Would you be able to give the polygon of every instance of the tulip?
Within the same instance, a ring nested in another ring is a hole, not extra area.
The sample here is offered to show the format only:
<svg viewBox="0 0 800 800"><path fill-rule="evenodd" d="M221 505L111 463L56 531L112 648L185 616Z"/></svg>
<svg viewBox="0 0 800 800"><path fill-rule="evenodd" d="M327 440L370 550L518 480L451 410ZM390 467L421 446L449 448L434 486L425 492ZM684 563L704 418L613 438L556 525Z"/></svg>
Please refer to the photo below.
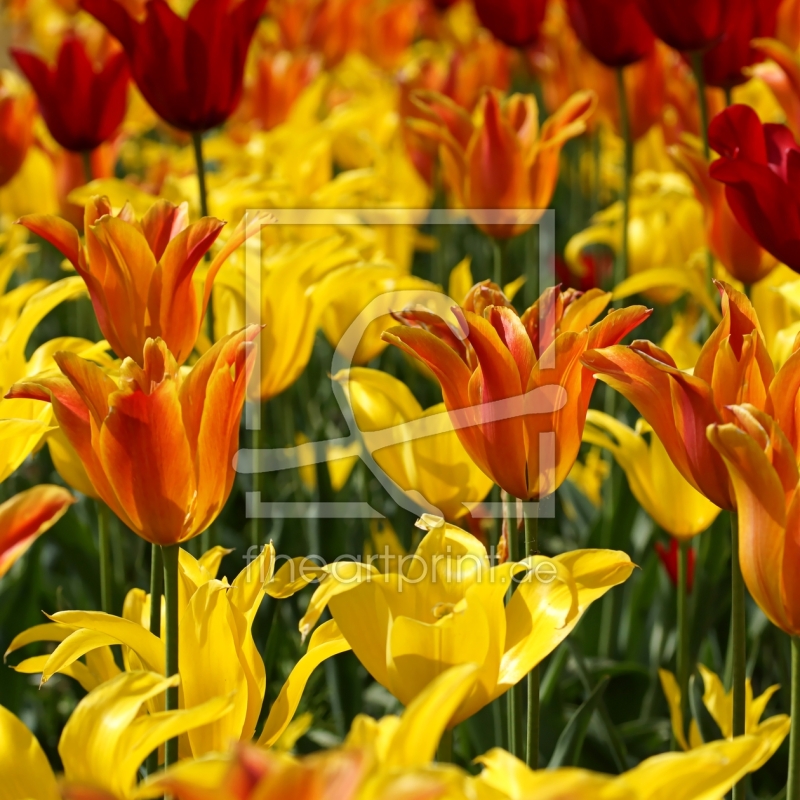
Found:
<svg viewBox="0 0 800 800"><path fill-rule="evenodd" d="M680 588L681 577L680 572L680 545L677 539L671 537L669 547L664 546L661 542L656 542L654 548L658 557L667 573L670 581L675 588ZM686 566L686 594L691 593L693 586L696 557L694 548L689 548L687 553Z"/></svg>
<svg viewBox="0 0 800 800"><path fill-rule="evenodd" d="M179 365L192 354L210 296L213 282L221 266L243 241L258 230L262 216L249 222L243 220L210 264L204 282L202 298L198 301L193 281L194 272L219 235L225 223L209 216L189 225L187 204L176 206L164 200L157 201L138 222L128 204L115 217L107 197L95 197L86 206L84 218L86 245L81 246L77 230L58 216L26 215L19 222L54 245L72 264L87 286L101 330L119 358L131 358L141 366L146 339L162 338Z"/></svg>
<svg viewBox="0 0 800 800"><path fill-rule="evenodd" d="M721 283L723 318L704 345L692 375L682 372L668 353L649 341L635 341L631 346L616 346L584 353L582 361L599 378L625 396L646 420L664 447L672 463L691 486L720 508L734 509L735 503L721 458L705 437L705 430L709 424L721 422L724 407L733 403L749 402L765 408L783 381L789 380L790 372L785 367L776 375L751 304L745 296L727 284Z"/></svg>
<svg viewBox="0 0 800 800"><path fill-rule="evenodd" d="M720 509L706 498L685 479L673 464L663 444L642 419L638 421L635 430L610 415L591 409L587 413L583 441L608 449L625 473L632 492L637 501L661 528L677 539L688 539L706 530L718 515ZM650 432L649 444L646 436Z"/></svg>
<svg viewBox="0 0 800 800"><path fill-rule="evenodd" d="M596 59L607 67L616 68L624 67L640 61L650 54L655 44L655 37L636 4L638 0L568 0L567 5L571 23L580 40Z"/></svg>
<svg viewBox="0 0 800 800"><path fill-rule="evenodd" d="M122 51L110 51L94 63L83 41L75 35L69 35L64 39L53 67L32 53L15 48L11 50L14 59L35 90L43 117L52 136L61 146L70 151L88 153L113 136L121 124L126 111L129 74L126 56Z"/></svg>
<svg viewBox="0 0 800 800"><path fill-rule="evenodd" d="M421 781L429 791L439 789L435 794L414 794L410 797L439 797L443 788L451 788L446 795L449 800L465 800L469 793L452 793L455 788L466 790L470 780L467 774L447 764L428 769L435 755L437 745L452 712L473 688L477 667L471 663L447 669L429 685L400 716L386 716L379 720L363 715L357 716L342 747L296 759L287 758L273 751L244 747L230 754L220 754L200 762L183 764L175 770L151 778L141 789L149 794L165 792L178 798L195 798L200 787L217 795L226 796L233 792L244 800L251 797L287 797L319 800L323 797L365 800L370 797L409 797L393 793L391 787ZM207 773L212 760L216 767L210 781Z"/></svg>
<svg viewBox="0 0 800 800"><path fill-rule="evenodd" d="M626 554L607 550L578 550L555 557L532 556L518 563L508 562L491 568L485 547L469 533L435 518L425 517L417 524L428 531L414 554L403 559L384 555L375 556L383 571L371 564L340 562L320 569L299 558L285 564L266 587L272 597L288 597L314 579L322 579L300 623L301 634L307 635L327 607L357 658L375 679L405 705L412 703L444 669L462 664L478 664L475 689L453 710L447 725L452 728L518 683L570 633L589 604L629 577L634 566ZM514 574L526 572L507 606L502 602Z"/></svg>
<svg viewBox="0 0 800 800"><path fill-rule="evenodd" d="M0 578L5 575L14 563L26 552L39 536L55 524L75 501L72 495L62 487L51 485L38 485L14 496L0 505Z"/></svg>
<svg viewBox="0 0 800 800"><path fill-rule="evenodd" d="M697 664L704 683L703 703L725 739L731 739L733 735L733 695L731 691L726 691L720 678L713 672L702 664ZM673 673L659 668L659 675L663 690L669 705L673 732L676 740L684 752L703 746L703 740L698 723L694 718L690 720L688 742L685 733L680 691ZM761 719L771 698L780 689L779 685L770 686L758 697L754 699L751 681L748 677L746 684L746 734L759 736L766 731L789 721L787 715L776 715L762 722ZM770 748L765 755L764 762L775 752ZM781 744L780 740L772 740L776 749Z"/></svg>
<svg viewBox="0 0 800 800"><path fill-rule="evenodd" d="M437 425L437 416L447 418L445 404L437 404L424 411L405 384L387 373L366 368L354 368L336 374L333 379L340 382L346 393L365 446L388 477L413 499L419 492L427 503L430 511L453 521L464 516L470 507L485 499L493 483L475 466L449 424ZM396 445L392 430L397 426L405 426L409 435L409 441L401 439ZM426 424L429 431L436 429L444 431L428 436L420 426Z"/></svg>
<svg viewBox="0 0 800 800"><path fill-rule="evenodd" d="M671 154L692 181L698 197L704 208L707 240L713 254L733 277L747 285L755 283L767 276L776 265L775 259L766 252L738 222L727 199L724 187L710 177L708 164L699 149L686 141L670 149Z"/></svg>
<svg viewBox="0 0 800 800"><path fill-rule="evenodd" d="M759 54L768 60L764 63L756 63L751 70L754 76L762 80L784 113L786 123L796 138L800 135L800 56L794 47L790 47L783 41L767 38L752 40L752 46Z"/></svg>
<svg viewBox="0 0 800 800"><path fill-rule="evenodd" d="M68 352L56 353L55 360L63 374L43 376L14 385L8 396L50 402L59 424L77 452L98 495L132 531L153 544L172 545L186 540L206 529L219 514L231 490L235 473L231 462L238 448L239 422L248 377L254 356L252 341L259 332L256 326L222 339L200 359L184 378L163 340L146 340L142 368L130 358L123 362L118 383L97 366Z"/></svg>
<svg viewBox="0 0 800 800"><path fill-rule="evenodd" d="M535 43L539 35L540 28L545 17L546 5L545 0L474 0L475 11L482 25L492 32L497 39L510 47L525 48Z"/></svg>
<svg viewBox="0 0 800 800"><path fill-rule="evenodd" d="M46 315L63 302L80 296L86 291L79 278L69 277L49 285L43 280L28 281L2 297L4 315L0 322L0 396L5 394L14 383L55 367L53 353L60 348L105 364L110 364L105 343L96 344L87 340L74 337L60 337L44 343L35 350L30 358L26 358L29 338L36 327ZM0 427L4 445L0 461L0 482L12 474L39 445L52 428L52 411L38 403L25 400L0 400ZM13 259L0 255L0 264L5 261L13 266ZM14 258L23 257L27 249L23 248Z"/></svg>
<svg viewBox="0 0 800 800"><path fill-rule="evenodd" d="M764 58L751 44L752 40L759 37L770 37L774 35L777 22L777 12L782 0L740 0L729 15L729 19L723 39L703 54L703 67L705 80L708 85L730 90L732 87L746 82L750 76L744 73L744 69Z"/></svg>
<svg viewBox="0 0 800 800"><path fill-rule="evenodd" d="M35 99L32 93L26 89L16 75L4 69L0 74L0 187L6 185L21 168L34 137L33 127L35 118Z"/></svg>
<svg viewBox="0 0 800 800"><path fill-rule="evenodd" d="M661 0L638 0L641 12L657 37L676 50L687 52L704 50L720 41L727 31L729 20L738 11L729 0L678 0L666 3Z"/></svg>
<svg viewBox="0 0 800 800"><path fill-rule="evenodd" d="M137 671L119 675L88 694L77 705L61 734L58 749L64 772L62 782L63 796L47 758L37 740L25 725L9 711L0 706L0 735L5 743L0 761L0 772L11 789L10 795L55 800L60 797L133 798L138 770L146 755L168 738L217 719L229 712L231 700L228 696L218 696L204 704L190 709L150 715L139 713L145 703L178 683L177 677L168 679L148 671Z"/></svg>
<svg viewBox="0 0 800 800"><path fill-rule="evenodd" d="M544 770L532 771L508 753L498 748L490 751L477 760L485 767L477 781L513 800L527 800L534 797L544 800L561 800L565 798L606 798L610 800L668 800L672 798L722 798L742 777L760 768L780 746L788 731L788 719L780 715L767 721L758 733L706 744L688 753L665 753L644 760L637 766L616 777L580 769ZM554 778L560 778L562 783L555 783Z"/></svg>
<svg viewBox="0 0 800 800"><path fill-rule="evenodd" d="M600 323L591 324L606 307L611 295L596 289L582 294L556 288L548 290L520 317L497 286L488 282L475 285L461 308L453 309L460 327L454 331L437 315L409 310L396 315L407 327L392 328L384 337L431 369L442 387L444 402L463 446L472 459L490 478L513 497L528 499L548 496L564 481L576 460L595 377L581 367L579 358L588 350L618 342L651 313L640 305L610 312ZM555 435L555 451L550 464L541 463L540 435L552 431ZM513 414L487 405L500 401L518 410ZM536 410L534 397L543 406Z"/></svg>
<svg viewBox="0 0 800 800"><path fill-rule="evenodd" d="M800 157L800 149L787 126L773 124L762 125L754 111L747 106L737 105L725 110L712 121L709 132L711 146L722 156L710 166L711 177L725 184L726 199L739 224L762 247L780 261L796 271L800 271L800 203L796 193L794 167Z"/></svg>
<svg viewBox="0 0 800 800"><path fill-rule="evenodd" d="M146 101L161 118L174 127L187 132L202 132L218 126L228 118L237 106L242 92L243 74L248 48L267 0L244 0L234 5L222 0L196 0L185 17L178 14L166 0L150 0L135 9L115 0L82 0L82 8L98 19L122 45L129 59L131 74Z"/></svg>
<svg viewBox="0 0 800 800"><path fill-rule="evenodd" d="M439 143L444 179L457 205L469 209L529 209L533 212L525 217L528 222L503 225L479 225L484 232L499 238L508 238L524 232L539 218L551 200L558 177L560 152L564 142L585 132L587 119L595 110L596 98L593 92L578 92L546 120L539 130L537 103L532 95L513 94L502 106L498 92L489 89L484 95L473 118L447 98L432 92L420 92L416 94L418 108L427 116L426 120L407 120L411 129Z"/></svg>
<svg viewBox="0 0 800 800"><path fill-rule="evenodd" d="M270 545L241 571L231 584L215 579L221 558L229 551L216 547L197 560L184 550L179 551L178 607L181 620L179 644L180 688L183 706L193 708L213 701L223 693L232 692L227 714L198 724L188 735L188 754L198 757L225 750L231 741L249 741L253 735L266 693L265 666L252 637L252 626L264 595L264 586L273 577L275 549ZM51 623L35 626L19 634L11 643L5 656L34 642L53 641L60 643L51 654L27 658L13 668L23 674L41 674L42 685L57 673L76 678L88 692L119 675L109 644L124 645L128 674L140 667L162 675L166 666L161 640L148 630L151 596L136 588L127 595L122 618L98 612L70 611L53 614ZM323 660L350 649L333 622L320 626L309 643L308 651L295 666L273 704L258 742L271 747L289 726L312 672ZM161 705L150 703L151 714L161 710ZM86 666L76 660L85 652Z"/></svg>

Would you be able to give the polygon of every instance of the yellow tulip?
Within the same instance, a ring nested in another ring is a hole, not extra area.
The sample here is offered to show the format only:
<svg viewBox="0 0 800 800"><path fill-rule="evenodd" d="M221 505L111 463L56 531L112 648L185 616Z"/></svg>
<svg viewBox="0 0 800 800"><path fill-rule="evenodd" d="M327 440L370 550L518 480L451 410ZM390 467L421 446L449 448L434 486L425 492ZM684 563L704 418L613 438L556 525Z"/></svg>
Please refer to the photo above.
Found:
<svg viewBox="0 0 800 800"><path fill-rule="evenodd" d="M473 778L453 765L431 765L440 738L452 713L474 687L478 667L466 663L443 672L411 703L401 716L387 716L379 720L362 715L356 717L342 747L294 760L272 751L245 749L192 762L187 761L149 779L139 787L138 795L144 799L166 793L178 798L195 798L199 796L228 796L234 790L241 799L267 797L318 800L324 796L344 800L367 800L390 797L446 797L450 800L475 798ZM478 798L496 797L494 793L480 791ZM234 788L247 785L246 794ZM241 781L244 772L249 777L245 785ZM423 787L430 793L419 793Z"/></svg>
<svg viewBox="0 0 800 800"><path fill-rule="evenodd" d="M500 792L510 800L563 800L567 798L581 800L704 800L723 797L743 776L760 768L778 748L788 733L790 723L786 716L772 718L756 733L703 745L689 753L666 753L646 759L636 767L616 777L573 768L533 771L505 750L495 749L478 759L485 769L476 780Z"/></svg>
<svg viewBox="0 0 800 800"><path fill-rule="evenodd" d="M75 299L86 292L81 278L69 276L48 286L46 281L29 281L0 297L0 397L4 396L14 383L55 367L53 356L56 351L69 351L104 364L110 364L111 360L106 354L107 345L104 341L98 344L77 337L60 337L49 341L37 348L27 360L26 349L30 335L42 319L63 301ZM4 446L0 462L0 482L8 477L40 443L45 434L54 427L51 408L36 401L0 399L0 425ZM0 257L0 263L10 256L4 255Z"/></svg>
<svg viewBox="0 0 800 800"><path fill-rule="evenodd" d="M259 339L259 349L261 358L260 381L257 391L261 400L266 400L282 392L296 380L308 364L320 318L325 308L326 298L320 282L325 276L358 259L358 253L344 246L342 237L330 237L299 244L285 245L265 253L262 262L260 295L263 299L260 307L250 307L251 318L264 326ZM217 275L214 291L215 335L216 340L245 326L247 318L246 304L251 304L260 296L249 283L244 264L241 258L231 260Z"/></svg>
<svg viewBox="0 0 800 800"><path fill-rule="evenodd" d="M733 735L733 691L725 691L721 680L715 673L703 665L697 664L704 683L703 703L725 739L731 739ZM689 739L686 738L680 689L673 673L664 669L659 669L659 676L664 693L669 705L672 728L675 739L684 751L693 750L703 745L703 739L697 722L694 718L689 721ZM746 684L745 733L759 736L765 731L771 731L778 725L790 722L787 715L776 715L762 722L761 718L771 697L780 689L779 685L774 685L768 688L758 697L754 699L751 681L748 677ZM764 759L763 764L774 753L772 749ZM775 750L780 744L782 739L774 742Z"/></svg>
<svg viewBox="0 0 800 800"><path fill-rule="evenodd" d="M405 384L387 373L367 368L353 368L333 376L342 386L348 399L367 451L371 453L379 467L413 500L421 495L428 510L448 519L457 519L487 496L493 483L471 460L453 429L443 402L424 410ZM403 441L403 431L391 430L404 425L409 441ZM425 432L443 430L432 435Z"/></svg>
<svg viewBox="0 0 800 800"><path fill-rule="evenodd" d="M229 713L231 697L218 696L199 706L184 710L146 714L140 713L145 703L178 683L178 676L166 679L160 674L138 671L119 674L90 692L75 708L62 733L58 749L64 768L63 782L67 793L85 791L121 799L133 797L138 769L147 756L167 740L200 725L205 725ZM0 796L7 799L29 797L38 800L55 800L61 796L55 776L38 742L22 722L6 709L0 707L0 772L4 778Z"/></svg>
<svg viewBox="0 0 800 800"><path fill-rule="evenodd" d="M418 291L422 300L426 292L441 292L441 287L420 278L406 274L389 262L381 263L360 263L338 270L324 279L319 290L324 307L321 323L323 331L331 346L337 347L341 339L362 311L379 296L390 292L409 291ZM386 314L370 321L352 356L353 363L363 365L380 355L387 345L381 336L384 331L397 324L390 315Z"/></svg>
<svg viewBox="0 0 800 800"><path fill-rule="evenodd" d="M706 530L722 510L706 498L687 482L674 466L661 442L646 422L640 418L634 429L605 413L589 409L582 441L607 449L625 472L631 491L638 502L661 528L676 538L688 539Z"/></svg>
<svg viewBox="0 0 800 800"><path fill-rule="evenodd" d="M600 508L602 504L602 487L610 471L608 463L602 458L600 449L594 446L587 454L584 462L576 461L566 479L577 487L596 508Z"/></svg>
<svg viewBox="0 0 800 800"><path fill-rule="evenodd" d="M401 559L378 553L381 570L369 563L338 562L320 569L303 558L285 563L266 587L272 597L288 597L313 580L321 580L300 623L301 634L306 637L327 605L348 644L371 675L405 705L413 702L438 675L451 666L471 663L480 665L474 690L455 710L449 722L450 727L467 718L520 681L569 634L587 607L611 588L627 579L634 566L626 554L607 550L580 550L549 558L537 555L520 562L491 566L485 547L471 534L426 515L417 524L428 531L413 555ZM514 575L526 572L507 607L502 602Z"/></svg>
<svg viewBox="0 0 800 800"><path fill-rule="evenodd" d="M188 745L182 752L196 756L226 748L230 741L252 739L266 690L266 671L251 634L252 624L264 594L264 583L271 578L274 565L274 549L270 545L229 584L214 577L225 549L214 548L198 561L182 549L179 558L179 664L181 705L194 707L221 695L232 695L228 714L198 725L188 736ZM5 655L35 641L55 641L60 643L50 655L28 658L15 667L18 672L42 674L43 684L55 673L68 674L90 689L102 684L117 673L108 645L121 645L127 672L144 669L164 675L164 644L148 630L149 597L139 589L126 597L124 618L98 612L64 611L51 615L51 625L39 625L20 634L11 643ZM309 643L307 654L297 663L273 705L259 741L267 746L278 739L291 721L312 671L326 658L349 649L333 621L321 626ZM86 664L77 660L85 654ZM151 714L159 707L151 704Z"/></svg>

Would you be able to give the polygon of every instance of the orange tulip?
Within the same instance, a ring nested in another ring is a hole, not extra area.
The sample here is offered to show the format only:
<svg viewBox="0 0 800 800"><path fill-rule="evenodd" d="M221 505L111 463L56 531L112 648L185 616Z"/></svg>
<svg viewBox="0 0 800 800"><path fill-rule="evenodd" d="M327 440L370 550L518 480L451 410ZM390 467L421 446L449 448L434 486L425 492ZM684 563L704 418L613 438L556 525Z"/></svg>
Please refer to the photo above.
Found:
<svg viewBox="0 0 800 800"><path fill-rule="evenodd" d="M409 120L409 126L418 133L439 143L445 181L457 205L469 209L545 209L549 204L557 182L561 149L566 141L585 132L587 119L597 106L594 92L577 92L539 128L537 102L532 95L513 94L503 105L498 92L489 89L481 98L473 118L447 97L433 92L416 93L417 105L427 118L423 120ZM537 218L535 214L528 224L479 225L488 235L507 239L526 231Z"/></svg>
<svg viewBox="0 0 800 800"><path fill-rule="evenodd" d="M45 375L13 385L7 397L37 399L52 403L56 419L80 458L99 496L130 529L149 542L166 546L184 541L205 530L220 512L230 492L234 478L233 460L238 447L240 415L255 352L252 342L258 332L256 325L220 340L200 358L184 378L163 339L146 340L142 367L129 358L121 365L118 383L94 364L66 351L55 354L62 375Z"/></svg>
<svg viewBox="0 0 800 800"><path fill-rule="evenodd" d="M11 567L28 549L39 536L55 524L66 512L75 499L65 488L47 484L34 487L16 495L0 505L0 577L4 576Z"/></svg>
<svg viewBox="0 0 800 800"><path fill-rule="evenodd" d="M164 200L158 200L138 222L128 204L115 217L108 198L96 197L86 205L84 221L86 244L82 247L77 230L63 219L50 215L31 215L21 218L20 223L52 244L70 261L87 285L101 331L119 357L132 359L142 366L146 340L161 337L179 365L191 354L201 326L215 276L224 262L246 237L257 230L260 218L247 231L241 223L208 267L202 298L198 300L193 282L194 271L219 235L225 223L209 216L189 225L187 204L176 206Z"/></svg>
<svg viewBox="0 0 800 800"><path fill-rule="evenodd" d="M33 127L35 119L36 99L32 92L23 86L22 81L10 72L3 70L0 74L0 186L4 185L17 173L23 162L34 137Z"/></svg>
<svg viewBox="0 0 800 800"><path fill-rule="evenodd" d="M721 455L728 470L735 495L739 519L740 560L743 577L753 598L771 622L792 636L800 635L800 583L796 580L800 564L800 494L798 490L798 470L795 454L797 443L793 447L777 422L767 414L751 405L738 405L730 408L733 421L727 424L716 424L709 427L707 436L711 444Z"/></svg>
<svg viewBox="0 0 800 800"><path fill-rule="evenodd" d="M772 397L783 397L787 381L793 380L792 370L797 362L791 358L776 376L761 331L755 311L746 296L725 283L718 283L722 293L722 320L702 348L692 375L679 370L670 355L649 341L635 341L631 346L616 346L585 353L581 361L602 380L625 396L652 427L676 467L692 486L719 507L731 510L735 507L735 501L721 457L708 441L705 428L724 421L725 407L734 404L749 403L762 409L772 406Z"/></svg>
<svg viewBox="0 0 800 800"><path fill-rule="evenodd" d="M595 289L583 294L573 290L549 289L520 317L497 286L487 281L473 286L462 307L453 309L461 329L455 334L443 319L427 311L406 310L396 316L409 327L396 327L385 333L384 338L420 360L432 370L441 385L446 408L453 419L460 440L475 464L513 497L527 499L548 496L565 480L578 455L588 406L595 379L579 362L586 350L615 344L651 314L642 305L611 311L600 323L591 324L610 302L611 294ZM540 466L540 433L555 432L554 468ZM487 404L505 400L520 403L511 416ZM537 397L543 408L532 408ZM457 427L466 414L467 426ZM540 319L546 319L546 328L540 327Z"/></svg>
<svg viewBox="0 0 800 800"><path fill-rule="evenodd" d="M725 196L725 185L710 178L708 164L699 148L685 141L670 148L670 153L693 183L697 195L705 210L705 220L709 247L716 258L734 278L746 284L752 284L767 276L777 264L776 259L760 247L756 241L743 229L734 216Z"/></svg>

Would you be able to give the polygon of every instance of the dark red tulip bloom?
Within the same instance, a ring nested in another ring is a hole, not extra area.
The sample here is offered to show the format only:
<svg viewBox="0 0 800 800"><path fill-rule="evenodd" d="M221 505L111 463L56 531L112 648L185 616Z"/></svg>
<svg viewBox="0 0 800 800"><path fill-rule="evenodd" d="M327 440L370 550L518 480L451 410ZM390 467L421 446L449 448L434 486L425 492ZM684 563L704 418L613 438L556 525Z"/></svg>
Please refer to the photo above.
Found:
<svg viewBox="0 0 800 800"><path fill-rule="evenodd" d="M796 271L800 272L800 149L788 126L775 124L762 124L754 110L748 106L733 105L715 117L709 127L710 146L722 156L710 165L710 176L726 185L726 199L739 224L770 254Z"/></svg>
<svg viewBox="0 0 800 800"><path fill-rule="evenodd" d="M684 52L705 50L722 39L726 31L729 14L735 13L740 0L638 0L640 10L657 37L673 48Z"/></svg>
<svg viewBox="0 0 800 800"><path fill-rule="evenodd" d="M538 38L541 26L545 16L547 0L474 0L474 6L481 24L491 32L495 38L511 47L524 48L534 44Z"/></svg>
<svg viewBox="0 0 800 800"><path fill-rule="evenodd" d="M676 538L671 538L669 548L665 547L661 542L655 542L655 548L656 552L664 567L669 577L672 584L677 587L678 583L678 567L679 543ZM691 593L693 586L696 556L693 548L689 548L687 555L687 591Z"/></svg>
<svg viewBox="0 0 800 800"><path fill-rule="evenodd" d="M728 27L721 41L704 54L703 60L705 81L709 85L724 88L729 88L744 83L748 78L741 70L763 59L763 55L750 46L751 39L762 37L774 37L776 29L778 8L782 0L739 0L736 12L730 15Z"/></svg>
<svg viewBox="0 0 800 800"><path fill-rule="evenodd" d="M267 0L245 0L235 3L230 0L197 0L186 18L177 15L165 0L146 0L140 17L132 17L119 0L81 0L82 7L102 22L121 43L129 57L132 76L146 100L161 118L178 129L191 132L202 132L223 123L235 109L241 97L245 62L248 48Z"/></svg>
<svg viewBox="0 0 800 800"><path fill-rule="evenodd" d="M75 152L91 151L113 136L124 118L126 109L129 74L125 53L119 51L112 53L99 65L94 64L87 53L84 44L77 36L69 35L62 42L55 64L51 66L34 54L20 49L12 48L11 52L19 67L33 87L45 122L54 139L65 149Z"/></svg>
<svg viewBox="0 0 800 800"><path fill-rule="evenodd" d="M594 57L602 63L611 68L624 67L644 59L652 50L655 43L655 36L639 10L636 0L568 0L567 6L571 24L581 42Z"/></svg>

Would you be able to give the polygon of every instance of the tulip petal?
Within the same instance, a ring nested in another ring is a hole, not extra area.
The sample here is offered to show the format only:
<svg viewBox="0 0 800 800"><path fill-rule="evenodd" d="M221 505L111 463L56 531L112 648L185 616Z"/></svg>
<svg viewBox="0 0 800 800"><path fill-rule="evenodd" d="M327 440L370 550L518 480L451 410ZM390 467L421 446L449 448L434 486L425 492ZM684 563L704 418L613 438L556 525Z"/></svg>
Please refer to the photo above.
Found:
<svg viewBox="0 0 800 800"><path fill-rule="evenodd" d="M257 745L268 747L274 744L289 724L296 710L309 677L316 667L328 658L351 649L350 646L340 632L335 621L330 620L319 627L312 636L306 653L296 664L283 686L278 697L273 704Z"/></svg>
<svg viewBox="0 0 800 800"><path fill-rule="evenodd" d="M78 658L97 648L106 647L120 643L114 637L88 629L78 629L62 641L54 651L48 657L43 667L41 683L45 683L55 674L63 672L76 663Z"/></svg>
<svg viewBox="0 0 800 800"><path fill-rule="evenodd" d="M85 664L76 661L71 664L63 666L58 672L74 679L80 684L85 691L89 692L102 682ZM29 658L12 667L17 672L24 674L43 674L49 655L42 655Z"/></svg>
<svg viewBox="0 0 800 800"><path fill-rule="evenodd" d="M672 732L676 740L683 751L688 751L691 749L686 739L681 701L681 693L676 679L673 673L665 669L659 669L658 672L662 688L669 707Z"/></svg>
<svg viewBox="0 0 800 800"><path fill-rule="evenodd" d="M74 627L58 623L44 623L27 629L14 637L4 655L4 659L13 652L29 644L42 641L53 642L61 642L69 636L76 630Z"/></svg>
<svg viewBox="0 0 800 800"><path fill-rule="evenodd" d="M3 785L0 793L5 800L13 800L17 798L35 798L39 800L58 800L61 796L55 776L46 756L38 741L24 723L8 710L0 705L0 772L3 776Z"/></svg>
<svg viewBox="0 0 800 800"><path fill-rule="evenodd" d="M66 512L75 499L66 489L52 485L39 485L18 494L0 505L0 578L4 575L11 567L27 550L39 536L55 524Z"/></svg>
<svg viewBox="0 0 800 800"><path fill-rule="evenodd" d="M53 215L32 214L20 218L19 223L51 244L67 258L76 270L80 270L80 258L81 248L79 235L77 229L63 218Z"/></svg>

